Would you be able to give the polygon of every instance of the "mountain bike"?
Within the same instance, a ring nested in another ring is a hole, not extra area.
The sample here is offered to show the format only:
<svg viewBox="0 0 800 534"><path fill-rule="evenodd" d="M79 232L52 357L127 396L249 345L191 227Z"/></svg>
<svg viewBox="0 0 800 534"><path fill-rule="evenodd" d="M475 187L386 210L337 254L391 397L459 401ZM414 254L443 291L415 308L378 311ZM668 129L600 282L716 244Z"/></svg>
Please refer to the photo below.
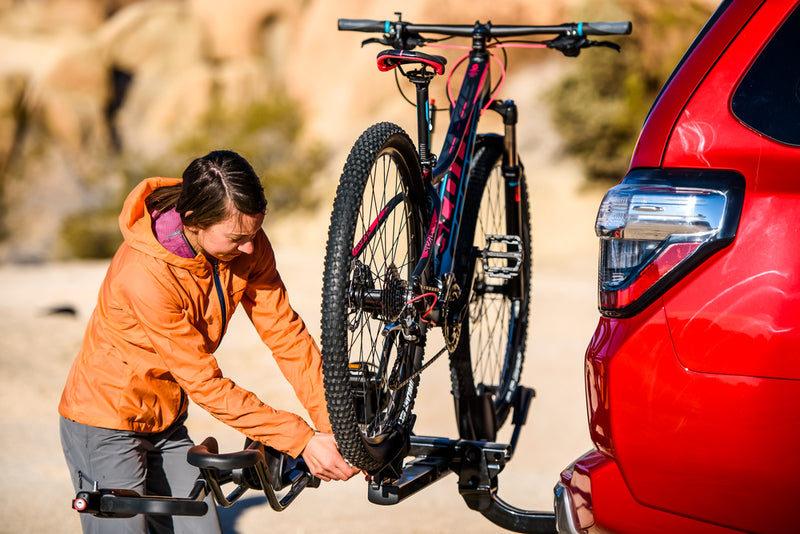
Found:
<svg viewBox="0 0 800 534"><path fill-rule="evenodd" d="M629 35L630 22L571 23L552 26L464 25L426 25L409 23L398 12L394 21L339 19L338 30L381 34L363 41L389 47L376 54L379 71L393 71L400 87L399 76L405 77L415 89L416 124L416 145L402 127L383 121L368 128L353 145L341 175L331 214L324 267L321 344L328 409L339 448L349 462L373 475L377 502L386 499L387 491L403 498L411 464L402 465L406 457L446 459L446 467L464 471L469 457L453 451L467 444L477 444L471 456L485 465L479 477L483 493L462 472L460 487L469 505L491 515L496 507L492 491L496 475L510 456L533 393L520 384L530 308L531 264L530 206L524 168L517 151L518 108L512 100L495 99L506 76L507 47L553 48L572 58L588 47L603 46L620 51L616 43L588 40L587 35ZM422 372L446 351L448 355L459 440L440 440L414 437L415 398ZM421 47L450 47L444 41L459 37L470 39L465 55L456 63L447 80L450 119L439 155L431 152L431 139L437 110L429 95L430 82L446 72L446 57L414 51ZM486 111L498 113L504 125L503 133L478 134L478 126ZM511 414L515 429L510 448L492 449L498 431ZM440 329L444 345L424 362L423 356L433 328ZM464 64L458 96L452 97L453 71ZM552 36L542 42L518 39L534 35ZM427 482L438 477L441 464L425 475ZM490 66L494 63L501 74L493 85Z"/></svg>

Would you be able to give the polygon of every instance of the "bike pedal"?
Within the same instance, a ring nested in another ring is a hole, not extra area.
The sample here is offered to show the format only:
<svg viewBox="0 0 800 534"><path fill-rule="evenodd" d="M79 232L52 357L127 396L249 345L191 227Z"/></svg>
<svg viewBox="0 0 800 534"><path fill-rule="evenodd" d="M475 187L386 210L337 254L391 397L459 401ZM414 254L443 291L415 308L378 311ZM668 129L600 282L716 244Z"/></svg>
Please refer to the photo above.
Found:
<svg viewBox="0 0 800 534"><path fill-rule="evenodd" d="M519 274L523 258L523 251L522 242L519 236L513 235L504 235L486 234L486 244L480 255L483 261L484 272L487 277L510 279L515 277ZM491 248L498 245L505 245L506 250L499 250Z"/></svg>

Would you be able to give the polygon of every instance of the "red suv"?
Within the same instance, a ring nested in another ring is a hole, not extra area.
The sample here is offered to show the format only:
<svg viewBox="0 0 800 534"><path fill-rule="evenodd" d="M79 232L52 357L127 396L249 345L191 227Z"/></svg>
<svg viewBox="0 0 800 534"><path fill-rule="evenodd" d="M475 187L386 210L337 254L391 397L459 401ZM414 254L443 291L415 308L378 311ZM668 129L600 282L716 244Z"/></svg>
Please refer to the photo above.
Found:
<svg viewBox="0 0 800 534"><path fill-rule="evenodd" d="M800 501L800 435L800 8L797 0L734 0L723 2L696 39L659 95L644 125L625 179L607 192L598 212L596 231L600 239L599 304L602 316L586 353L585 371L590 432L595 448L563 471L556 489L556 510L559 532L671 533L800 532L800 522L794 509Z"/></svg>

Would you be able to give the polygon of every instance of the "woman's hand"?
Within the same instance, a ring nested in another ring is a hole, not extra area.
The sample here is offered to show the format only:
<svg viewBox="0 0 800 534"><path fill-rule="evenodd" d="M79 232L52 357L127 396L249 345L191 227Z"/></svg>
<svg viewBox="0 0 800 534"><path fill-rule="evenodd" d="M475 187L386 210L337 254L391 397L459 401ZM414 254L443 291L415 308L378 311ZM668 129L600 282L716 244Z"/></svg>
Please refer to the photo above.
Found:
<svg viewBox="0 0 800 534"><path fill-rule="evenodd" d="M333 435L324 433L315 433L301 454L312 474L324 481L339 480L347 480L361 470L348 464L340 454Z"/></svg>

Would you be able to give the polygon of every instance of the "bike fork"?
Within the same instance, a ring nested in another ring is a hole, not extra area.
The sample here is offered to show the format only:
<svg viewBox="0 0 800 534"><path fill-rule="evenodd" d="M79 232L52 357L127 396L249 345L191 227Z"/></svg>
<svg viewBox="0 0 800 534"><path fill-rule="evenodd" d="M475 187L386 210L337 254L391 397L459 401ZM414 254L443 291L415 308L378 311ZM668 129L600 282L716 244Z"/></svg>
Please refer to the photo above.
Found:
<svg viewBox="0 0 800 534"><path fill-rule="evenodd" d="M511 297L517 297L522 294L525 289L525 281L518 275L521 267L523 247L521 241L523 234L522 184L523 168L519 160L517 148L517 136L518 110L514 101L510 100L504 101L494 100L489 108L497 113L502 117L504 126L504 140L505 146L502 165L502 174L505 182L506 210L506 226L507 236L487 236L486 249L483 254L485 266L488 267L488 257L501 257L508 260L508 267L496 269L489 267L489 273L502 278L515 278L517 282L512 284L514 293ZM499 255L489 252L492 243L499 243L507 245L508 252Z"/></svg>

